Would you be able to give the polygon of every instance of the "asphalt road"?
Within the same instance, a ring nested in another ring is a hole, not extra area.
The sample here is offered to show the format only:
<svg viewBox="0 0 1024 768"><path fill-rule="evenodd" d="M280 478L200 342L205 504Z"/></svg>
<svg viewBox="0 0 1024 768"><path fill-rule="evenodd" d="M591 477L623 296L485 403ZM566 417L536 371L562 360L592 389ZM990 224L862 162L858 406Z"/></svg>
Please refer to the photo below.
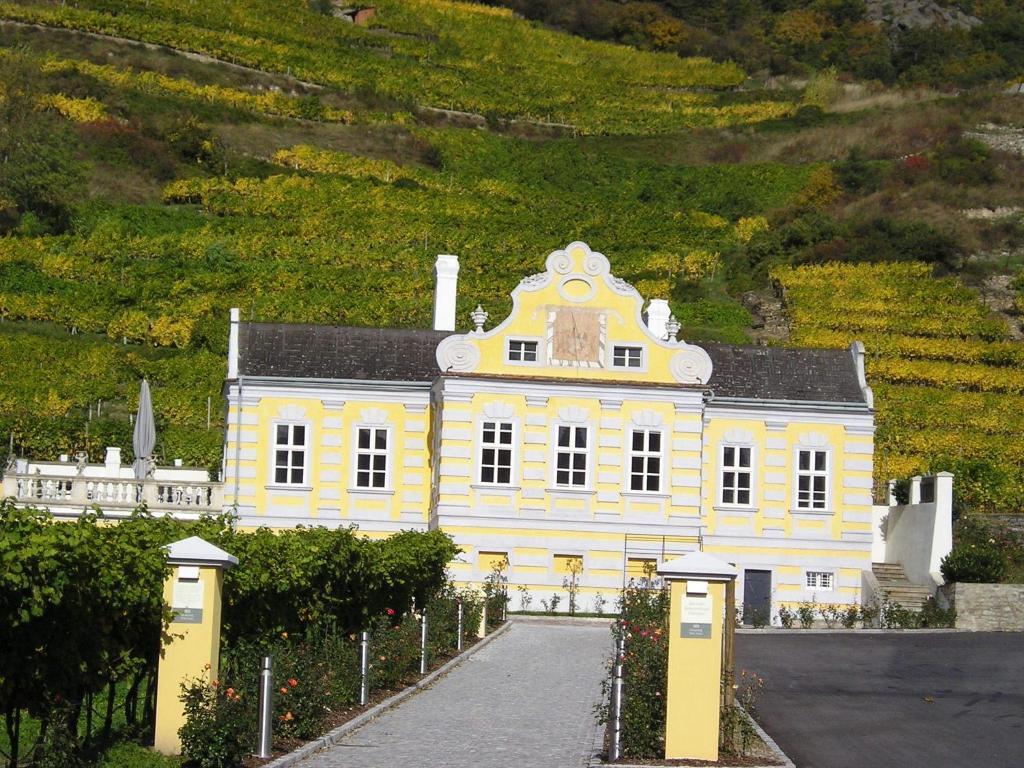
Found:
<svg viewBox="0 0 1024 768"><path fill-rule="evenodd" d="M757 707L757 719L799 768L1022 768L1024 764L1024 633L903 633L801 634L738 634L736 638L737 670L756 671L766 682Z"/></svg>

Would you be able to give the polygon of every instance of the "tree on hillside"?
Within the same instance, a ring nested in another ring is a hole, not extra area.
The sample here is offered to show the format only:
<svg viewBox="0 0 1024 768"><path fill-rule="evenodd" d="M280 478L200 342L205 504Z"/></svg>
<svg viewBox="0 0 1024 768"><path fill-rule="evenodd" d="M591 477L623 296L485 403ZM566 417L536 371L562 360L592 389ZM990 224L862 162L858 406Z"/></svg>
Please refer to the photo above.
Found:
<svg viewBox="0 0 1024 768"><path fill-rule="evenodd" d="M38 107L39 90L37 72L21 56L13 55L6 58L0 82L0 234L12 230L29 213L50 229L60 231L69 225L72 208L84 190L84 171L75 156L77 137L60 118Z"/></svg>

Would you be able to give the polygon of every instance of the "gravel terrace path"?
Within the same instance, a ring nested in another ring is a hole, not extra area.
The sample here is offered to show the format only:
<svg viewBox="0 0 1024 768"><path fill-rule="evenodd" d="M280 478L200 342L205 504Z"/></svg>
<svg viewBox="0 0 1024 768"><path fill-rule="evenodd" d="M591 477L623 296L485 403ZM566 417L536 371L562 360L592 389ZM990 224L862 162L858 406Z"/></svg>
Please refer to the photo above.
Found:
<svg viewBox="0 0 1024 768"><path fill-rule="evenodd" d="M568 768L587 765L597 750L598 732L592 709L599 700L605 660L612 652L608 624L547 620L516 620L507 632L429 687L346 737L341 743L317 753L298 765L302 768Z"/></svg>

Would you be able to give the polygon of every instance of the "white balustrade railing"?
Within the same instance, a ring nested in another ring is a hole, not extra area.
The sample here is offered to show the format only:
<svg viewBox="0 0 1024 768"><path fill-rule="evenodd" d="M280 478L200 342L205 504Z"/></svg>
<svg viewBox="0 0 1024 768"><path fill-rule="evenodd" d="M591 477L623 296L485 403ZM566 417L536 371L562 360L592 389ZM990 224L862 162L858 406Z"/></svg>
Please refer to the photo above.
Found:
<svg viewBox="0 0 1024 768"><path fill-rule="evenodd" d="M132 509L143 504L153 511L192 513L220 512L222 483L207 481L187 481L181 482L148 479L141 482L135 480L56 476L37 474L8 474L3 477L3 493L27 505L66 507L84 509L95 505L103 509Z"/></svg>

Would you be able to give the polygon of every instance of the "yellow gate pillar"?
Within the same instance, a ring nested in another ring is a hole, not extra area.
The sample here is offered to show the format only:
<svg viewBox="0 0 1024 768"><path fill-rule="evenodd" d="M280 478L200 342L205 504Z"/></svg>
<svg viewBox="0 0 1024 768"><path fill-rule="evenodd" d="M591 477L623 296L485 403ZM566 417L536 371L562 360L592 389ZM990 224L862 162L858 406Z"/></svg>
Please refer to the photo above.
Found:
<svg viewBox="0 0 1024 768"><path fill-rule="evenodd" d="M215 679L218 674L223 570L238 563L238 559L197 536L167 545L168 563L173 568L164 585L164 600L172 609L173 617L167 633L171 640L163 647L158 672L154 749L164 754L177 755L182 750L178 730L185 724L184 707L180 699L182 683L203 675L209 664L209 679Z"/></svg>
<svg viewBox="0 0 1024 768"><path fill-rule="evenodd" d="M737 568L702 552L693 552L662 565L657 571L670 585L669 648L666 713L665 758L717 761L718 757L724 623L733 617L725 614L726 585L736 578Z"/></svg>

